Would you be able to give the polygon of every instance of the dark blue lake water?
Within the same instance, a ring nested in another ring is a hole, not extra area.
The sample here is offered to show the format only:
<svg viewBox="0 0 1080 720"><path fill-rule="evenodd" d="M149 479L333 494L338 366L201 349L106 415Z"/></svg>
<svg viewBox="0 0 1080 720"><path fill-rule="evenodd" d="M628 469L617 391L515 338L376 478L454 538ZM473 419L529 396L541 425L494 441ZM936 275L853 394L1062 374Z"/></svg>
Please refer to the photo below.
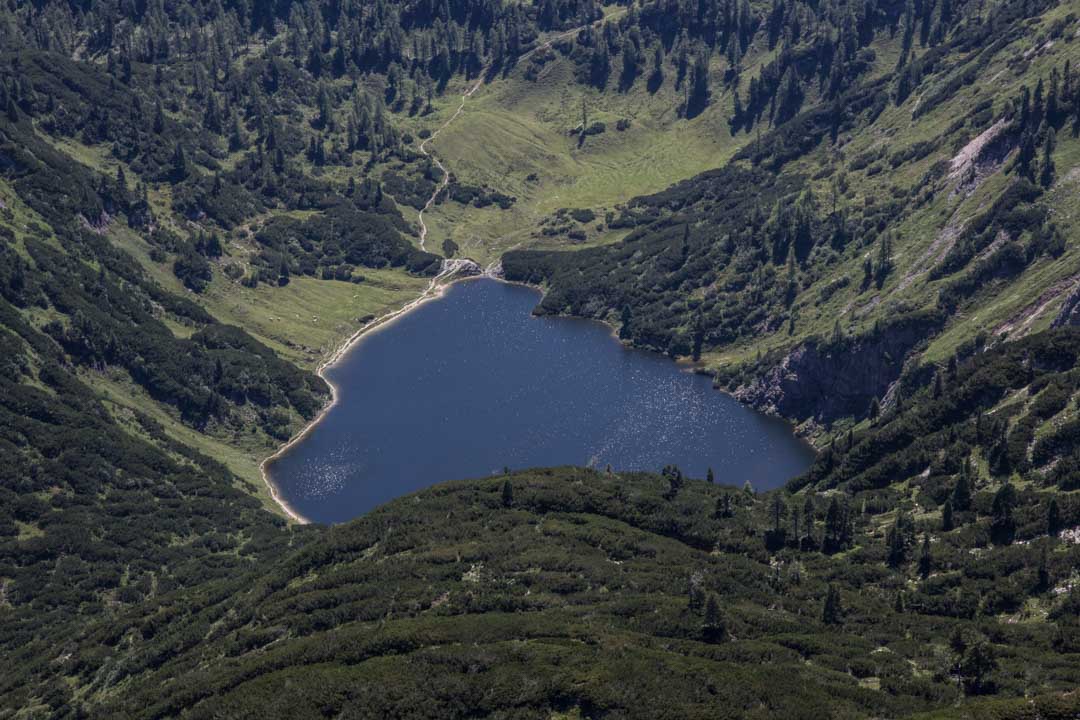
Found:
<svg viewBox="0 0 1080 720"><path fill-rule="evenodd" d="M757 489L773 489L806 469L814 457L809 447L795 438L787 424L752 411L712 388L708 378L685 371L664 356L624 348L602 324L581 320L530 316L540 296L535 290L480 278L452 285L441 299L429 302L361 340L327 375L339 388L339 401L316 428L267 469L292 508L315 522L339 522L354 518L387 501L441 481L489 475L503 470L568 464L656 471L673 462L691 477L703 477L711 466L718 482L740 485L749 479Z"/></svg>

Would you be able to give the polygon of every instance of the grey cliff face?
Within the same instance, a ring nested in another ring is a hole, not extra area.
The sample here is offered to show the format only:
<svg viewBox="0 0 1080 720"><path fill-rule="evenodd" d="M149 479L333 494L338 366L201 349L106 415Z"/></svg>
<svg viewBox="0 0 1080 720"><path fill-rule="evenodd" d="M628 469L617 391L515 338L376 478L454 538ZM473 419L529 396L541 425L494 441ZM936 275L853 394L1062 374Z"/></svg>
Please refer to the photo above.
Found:
<svg viewBox="0 0 1080 720"><path fill-rule="evenodd" d="M1066 297L1058 314L1052 322L1053 328L1072 326L1080 326L1080 283L1078 283Z"/></svg>
<svg viewBox="0 0 1080 720"><path fill-rule="evenodd" d="M737 399L763 411L797 421L813 418L821 422L828 422L847 415L862 416L867 410L873 398L883 399L892 383L900 376L907 356L931 333L925 322L912 319L863 337L846 339L838 343L827 343L811 340L796 347L777 364L752 381L736 389L733 393Z"/></svg>

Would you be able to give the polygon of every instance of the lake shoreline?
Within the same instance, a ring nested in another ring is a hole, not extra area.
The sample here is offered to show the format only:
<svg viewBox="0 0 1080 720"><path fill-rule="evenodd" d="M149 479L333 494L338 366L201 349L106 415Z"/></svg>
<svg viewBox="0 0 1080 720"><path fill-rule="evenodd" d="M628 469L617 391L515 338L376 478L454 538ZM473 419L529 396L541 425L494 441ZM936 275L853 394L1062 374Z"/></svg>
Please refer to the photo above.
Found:
<svg viewBox="0 0 1080 720"><path fill-rule="evenodd" d="M309 435L338 403L340 394L337 385L326 375L326 371L338 364L361 339L377 330L390 325L396 320L428 302L442 297L450 286L458 282L488 276L484 275L456 277L451 275L441 282L444 273L437 274L422 293L402 306L370 321L357 330L332 352L315 370L315 374L327 384L332 395L312 420L293 436L260 462L259 471L272 499L281 509L289 519L298 524L310 524L311 520L292 508L282 495L280 489L270 476L268 467Z"/></svg>
<svg viewBox="0 0 1080 720"><path fill-rule="evenodd" d="M368 336L373 336L379 328L395 326L397 318L408 316L411 311L426 307L428 300L441 299L445 297L452 286L471 280L495 280L498 284L491 284L491 287L501 286L518 287L526 291L525 295L519 295L515 312L524 312L523 322L529 322L527 315L532 315L532 322L539 320L554 321L558 318L569 320L585 321L584 325L591 325L596 329L592 330L593 337L603 337L605 344L613 340L617 340L609 346L653 357L652 362L664 365L674 370L679 370L674 375L687 375L708 378L710 373L702 371L702 365L683 362L670 363L672 358L656 352L634 347L634 344L624 342L617 337L617 329L610 324L591 318L561 315L537 316L531 313L543 295L543 288L526 283L505 280L490 271L482 274L463 275L458 272L443 272L433 278L427 289L423 293L407 302L401 307L386 313L353 332L334 352L327 355L316 372L330 387L332 394L318 414L298 432L260 463L260 473L266 484L274 501L291 520L300 524L311 522L330 522L343 521L338 519L330 519L320 510L308 505L307 495L301 493L294 498L287 496L295 493L293 468L296 462L300 462L292 451L304 440L309 440L313 432L321 427L324 421L330 416L330 412L344 403L355 385L360 389L366 403L376 402L379 408L389 407L383 403L393 404L394 400L376 391L374 396L369 396L369 390L364 390L366 381L360 378L370 376L366 371L359 376L342 375L338 368L351 366L353 355L349 355L354 349L362 347L359 341ZM771 433L773 437L778 433L795 442L801 449L797 453L805 453L803 457L813 458L816 449L794 433L792 423L783 419L761 413L741 403L729 393L709 382L703 392L718 390L730 400L735 400L734 404L751 411L757 416L779 422ZM754 484L763 490L775 487L781 487L789 477L795 477L803 471L796 466L792 471L792 475L779 478L768 472L760 477L766 486L758 486L759 480L754 478ZM638 463L636 452L627 453L619 451L609 455L604 461L615 466L623 459L628 463ZM412 341L414 345L422 345L426 337L440 343L441 332L433 329L422 332L418 338L415 334ZM455 318L461 315L461 308L454 308L443 311L434 311L444 313L440 327L447 327L447 323L453 324ZM470 477L484 471L467 470L457 467L459 473L435 480ZM502 457L508 457L511 464L516 457L512 444L504 456L492 457L484 457L487 462L503 462ZM396 362L391 351L382 350L381 367L394 366ZM319 470L311 478L318 478L319 483L332 480L336 476L332 474L327 475L328 470ZM480 297L484 298L483 307L498 299L502 295L490 296L485 289ZM644 466L626 464L627 470L643 470L651 466L651 460ZM529 465L540 466L544 464L543 456L530 458ZM724 453L725 440L714 440L716 451ZM699 469L703 476L705 464L715 466L716 458L711 462L704 463ZM346 467L353 467L349 472L358 473L357 466L346 463ZM698 461L689 456L685 459L692 465L696 465ZM548 464L567 464L566 460L558 459ZM528 343L521 345L512 342L514 348L529 347ZM649 390L663 386L652 382L649 386ZM306 457L311 449L301 451L300 458ZM783 463L789 457L786 453L781 456ZM672 457L681 463L679 453ZM579 347L590 348L591 344L587 343ZM401 432L393 432L394 437L401 436ZM779 447L791 447L791 444L783 444ZM379 341L382 348L386 347L386 343ZM522 301L526 304L526 308L521 308ZM501 303L496 302L496 308L501 307ZM694 437L693 432L684 437ZM323 454L322 458L334 457ZM735 478L730 483L742 480ZM428 332L435 332L430 338ZM473 296L473 291L469 290L469 295ZM397 418L399 422L408 420ZM597 324L604 326L602 331ZM374 447L387 447L378 444ZM458 377L456 372L451 378ZM320 431L321 438L326 436ZM577 464L586 464L580 460ZM415 377L410 372L408 377ZM375 505L370 505L365 512ZM333 433L338 430L329 430ZM651 445L649 440L646 445Z"/></svg>
<svg viewBox="0 0 1080 720"><path fill-rule="evenodd" d="M269 491L271 497L289 519L298 524L309 524L313 521L290 505L271 476L269 467L309 436L340 402L340 388L328 377L327 372L341 363L361 340L384 328L392 326L394 322L431 301L443 298L452 285L473 280L489 279L505 285L521 287L539 293L538 304L546 294L543 287L524 282L509 280L490 272L471 275L462 275L449 268L436 275L422 293L402 306L368 322L353 333L319 364L315 372L330 387L331 396L312 420L259 464L260 474ZM672 362L680 371L703 376L711 375L703 365L669 357L661 353L638 347L619 338L617 328L605 320L558 314L553 314L546 317L582 320L602 325L617 343L628 350L644 352ZM784 423L793 438L816 455L819 450L804 437L799 435L795 424L783 417L762 413ZM739 401L732 393L713 384L712 389L737 401L740 406L759 412Z"/></svg>
<svg viewBox="0 0 1080 720"><path fill-rule="evenodd" d="M636 351L650 353L663 357L674 363L682 371L713 378L713 389L735 400L744 406L762 414L782 421L790 428L792 435L813 451L816 456L821 450L804 434L800 433L798 423L778 413L768 412L746 404L731 391L716 384L714 372L710 372L704 363L683 358L673 358L661 352L647 348L639 347L619 337L617 327L608 320L558 313L542 316L546 317L582 320L598 323L608 329L612 337L625 348ZM484 275L503 283L524 287L535 290L541 294L541 302L547 293L542 286L520 281L507 280L501 277Z"/></svg>

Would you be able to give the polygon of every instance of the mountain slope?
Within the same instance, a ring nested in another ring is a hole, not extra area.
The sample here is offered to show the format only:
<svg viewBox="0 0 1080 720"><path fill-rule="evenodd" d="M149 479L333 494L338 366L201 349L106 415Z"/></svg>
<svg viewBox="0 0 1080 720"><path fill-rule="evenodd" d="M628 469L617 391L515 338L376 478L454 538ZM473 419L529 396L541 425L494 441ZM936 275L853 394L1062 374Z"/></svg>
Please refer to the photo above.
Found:
<svg viewBox="0 0 1080 720"><path fill-rule="evenodd" d="M1077 716L1078 590L1076 247L1073 210L1080 83L1073 75L1077 15L1073 2L778 2L505 3L494 0L245 3L9 3L0 9L0 562L0 717L317 715L870 717ZM620 476L567 468L440 485L337 528L293 528L271 512L257 463L319 412L330 391L310 370L366 322L415 298L453 254L495 261L508 276L545 287L540 310L610 321L626 342L694 360L747 403L802 421L823 450L813 468L785 489L760 496L665 473ZM451 178L418 149L480 78L486 82L449 131L428 146L451 168ZM414 213L432 201L433 235L422 249Z"/></svg>
<svg viewBox="0 0 1080 720"><path fill-rule="evenodd" d="M933 33L901 54L903 40L883 34L868 44L865 69L832 97L805 97L802 112L767 132L747 108L732 121L761 134L743 146L730 165L632 202L608 224L633 229L622 242L574 253L521 251L509 252L502 262L508 278L542 284L547 292L539 311L584 315L612 322L626 341L673 355L698 359L744 400L797 420L813 419L825 425L849 416L864 417L874 396L882 400L907 364L942 363L966 342L1020 335L1047 327L1078 278L1072 203L1076 141L1075 15L1066 3L1001 3L953 17L954 28L935 42ZM842 338L867 367L825 366L818 359L828 344ZM810 34L790 52L810 52L821 35ZM814 84L806 69L794 63L795 77Z"/></svg>
<svg viewBox="0 0 1080 720"><path fill-rule="evenodd" d="M1044 562L1051 587L1065 580L1077 558L1075 545L1037 543L969 552L969 532L940 533L938 519L910 515L912 537L934 536L925 580L914 542L900 564L886 565L888 516L853 510L872 496L809 495L791 501L795 516L810 521L792 534L785 515L773 528L775 494L760 497L690 479L558 469L441 486L392 503L355 522L311 536L300 552L193 598L174 595L101 624L71 650L71 678L90 711L127 716L250 716L271 705L284 717L325 713L361 716L452 717L508 713L544 717L560 711L590 716L897 716L951 703L962 694L958 680L973 694L1067 689L1077 684L1075 594L1037 591L1022 613L1010 605L1009 587L1024 595L1040 583L1036 567ZM975 646L987 654L985 666L967 665ZM1045 534L1022 523L1018 538ZM1073 518L1080 508L1069 506L1062 519ZM988 521L971 515L972 528Z"/></svg>

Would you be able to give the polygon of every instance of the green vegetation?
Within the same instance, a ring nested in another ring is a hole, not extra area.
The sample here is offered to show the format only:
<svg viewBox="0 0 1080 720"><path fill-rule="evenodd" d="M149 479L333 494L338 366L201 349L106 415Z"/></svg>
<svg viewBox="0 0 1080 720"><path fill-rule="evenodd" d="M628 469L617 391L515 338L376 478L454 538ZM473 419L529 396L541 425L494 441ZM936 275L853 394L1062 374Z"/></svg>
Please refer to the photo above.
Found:
<svg viewBox="0 0 1080 720"><path fill-rule="evenodd" d="M590 316L613 324L626 342L702 362L745 401L799 420L813 419L812 434L842 417L864 418L873 397L882 398L906 363L940 363L975 338L1008 338L1046 328L1075 280L1076 257L1069 185L1076 151L1077 63L1069 31L1077 17L1054 3L988 4L981 13L925 3L894 19L921 28L914 39L869 31L825 64L820 56L846 27L823 12L821 26L760 67L731 122L739 148L731 163L655 194L634 199L605 223L629 234L617 242L573 252L513 250L502 259L507 278L544 285L546 293L539 312ZM779 2L769 20L769 48L777 36L804 31ZM823 350L845 339L842 371L822 366ZM788 122L781 121L791 100L769 92L801 98ZM829 78L817 87L810 81L814 67Z"/></svg>
<svg viewBox="0 0 1080 720"><path fill-rule="evenodd" d="M985 546L970 554L966 531L942 534L931 519L894 520L868 493L802 492L793 497L746 492L680 476L674 467L663 475L617 475L574 469L531 471L487 480L447 484L392 503L361 520L326 531L303 534L303 548L254 572L210 582L198 596L165 593L99 624L69 645L68 674L89 707L129 717L247 715L273 704L279 713L301 716L330 712L419 717L432 701L454 718L510 711L539 718L555 713L709 716L724 712L772 717L899 716L987 693L1015 694L1076 688L1077 592L1058 594L1048 589L1069 580L1078 546L1045 539L1029 545ZM884 527L896 524L907 534L932 534L932 564L926 577L910 558L889 566ZM1011 584L1034 594L1019 615L994 603ZM1076 695L1057 707L1076 713ZM769 551L779 531L787 538Z"/></svg>
<svg viewBox="0 0 1080 720"><path fill-rule="evenodd" d="M528 79L529 67L516 69L508 79L483 88L467 102L466 115L442 133L432 146L457 176L497 188L517 199L508 211L464 212L454 203L439 204L432 215L435 238L446 234L478 260L495 259L504 251L521 245L554 247L620 239L626 231L611 233L604 225L604 214L640 194L658 191L673 183L722 164L740 144L729 140L724 107L719 104L693 121L678 117L672 110L679 98L673 75L668 84L652 94L640 83L628 93L606 92L575 84L572 61L553 49L538 78ZM589 226L561 229L552 221L557 210L568 207L594 209L600 216ZM570 131L581 122L583 102L590 117L605 122L609 129L582 142ZM614 129L623 118L632 122L624 132ZM584 233L584 237L569 235L575 229Z"/></svg>
<svg viewBox="0 0 1080 720"><path fill-rule="evenodd" d="M330 716L1075 718L1080 712L1080 395L1075 186L1080 159L1079 8L1065 0L772 1L532 0L66 3L49 0L0 7L0 651L2 717ZM435 252L501 265L507 277L545 287L539 313L584 315L611 323L625 342L690 360L745 402L800 422L823 450L811 470L781 490L757 495L681 473L617 475L572 468L533 470L433 487L337 528L291 526L272 511L257 465L326 404L330 389L312 371L362 325L418 296L444 266ZM445 180L422 249L415 218Z"/></svg>

